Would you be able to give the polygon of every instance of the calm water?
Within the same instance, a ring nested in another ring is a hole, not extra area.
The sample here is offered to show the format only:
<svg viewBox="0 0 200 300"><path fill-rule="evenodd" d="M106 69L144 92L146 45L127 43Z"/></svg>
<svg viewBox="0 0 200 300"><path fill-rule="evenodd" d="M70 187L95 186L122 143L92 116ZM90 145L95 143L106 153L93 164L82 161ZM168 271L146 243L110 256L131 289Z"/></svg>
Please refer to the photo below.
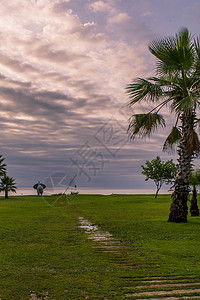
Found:
<svg viewBox="0 0 200 300"><path fill-rule="evenodd" d="M81 194L98 194L109 195L113 193L114 194L154 194L156 191L156 189L126 189L106 188L85 188L81 187L76 190ZM66 192L68 194L75 191L74 189L69 188L67 191L63 188L46 188L44 191L44 195L49 195ZM16 193L8 193L11 195L18 195L16 196L23 195L35 195L38 193L32 188L18 188ZM158 193L162 194L166 194L171 193L168 189L164 188ZM0 195L5 195L1 191Z"/></svg>

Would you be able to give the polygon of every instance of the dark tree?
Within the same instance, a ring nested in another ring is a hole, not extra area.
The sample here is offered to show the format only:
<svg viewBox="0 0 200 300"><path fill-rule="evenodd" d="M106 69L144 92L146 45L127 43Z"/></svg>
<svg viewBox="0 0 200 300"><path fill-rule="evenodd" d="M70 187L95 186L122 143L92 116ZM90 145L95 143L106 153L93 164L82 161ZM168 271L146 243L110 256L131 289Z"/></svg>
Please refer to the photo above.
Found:
<svg viewBox="0 0 200 300"><path fill-rule="evenodd" d="M197 186L200 185L200 169L196 169L196 170L191 171L190 178L190 184L193 188L192 192L192 196L190 208L190 212L191 216L199 216L199 210L197 202Z"/></svg>

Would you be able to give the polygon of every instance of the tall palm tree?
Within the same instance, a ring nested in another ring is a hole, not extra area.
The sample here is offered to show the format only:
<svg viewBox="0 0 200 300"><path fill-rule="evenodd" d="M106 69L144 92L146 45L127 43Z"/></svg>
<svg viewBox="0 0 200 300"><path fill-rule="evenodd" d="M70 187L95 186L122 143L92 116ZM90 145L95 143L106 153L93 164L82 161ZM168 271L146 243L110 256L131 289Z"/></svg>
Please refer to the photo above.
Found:
<svg viewBox="0 0 200 300"><path fill-rule="evenodd" d="M14 181L13 177L10 177L5 174L4 175L1 179L0 186L0 191L5 191L5 198L8 198L8 193L9 191L14 192L16 192L17 187L16 186L15 179Z"/></svg>
<svg viewBox="0 0 200 300"><path fill-rule="evenodd" d="M190 184L193 188L192 193L192 197L191 201L190 210L191 216L199 216L199 210L197 202L197 186L200 185L200 169L196 169L196 170L191 171L190 176Z"/></svg>
<svg viewBox="0 0 200 300"><path fill-rule="evenodd" d="M147 79L139 78L135 79L132 83L127 86L127 92L130 98L129 105L131 106L141 101L145 101L154 104L154 108L147 113L134 114L129 120L128 134L132 140L136 135L145 136L150 134L160 126L165 128L165 121L163 116L159 113L162 108L168 106L175 117L175 123L163 146L164 150L172 148L174 144L178 144L177 148L178 156L178 170L174 185L174 190L172 196L172 201L168 222L186 222L188 210L187 203L189 192L189 180L192 160L194 156L198 154L200 150L200 145L196 129L200 121L197 117L197 109L199 108L200 92L200 43L199 38L193 38L185 27L175 36L153 41L149 46L149 50L157 59L156 75Z"/></svg>

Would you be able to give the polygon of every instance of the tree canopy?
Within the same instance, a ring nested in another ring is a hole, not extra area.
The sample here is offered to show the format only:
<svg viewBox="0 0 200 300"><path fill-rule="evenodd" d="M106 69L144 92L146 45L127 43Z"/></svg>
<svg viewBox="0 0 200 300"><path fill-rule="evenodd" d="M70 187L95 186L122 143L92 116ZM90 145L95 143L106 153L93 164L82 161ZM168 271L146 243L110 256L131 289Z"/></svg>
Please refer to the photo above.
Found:
<svg viewBox="0 0 200 300"><path fill-rule="evenodd" d="M156 198L163 184L171 184L175 178L177 172L177 168L175 164L172 159L165 162L166 161L161 161L160 157L158 155L156 158L151 161L147 160L146 161L146 166L142 165L142 170L143 168L142 174L146 176L145 182L146 181L150 179L154 181L157 189L156 191L155 198Z"/></svg>
<svg viewBox="0 0 200 300"><path fill-rule="evenodd" d="M5 198L8 198L8 193L9 191L14 192L16 192L16 188L17 189L15 181L13 177L9 177L5 173L1 179L0 184L0 191L4 191L5 193Z"/></svg>

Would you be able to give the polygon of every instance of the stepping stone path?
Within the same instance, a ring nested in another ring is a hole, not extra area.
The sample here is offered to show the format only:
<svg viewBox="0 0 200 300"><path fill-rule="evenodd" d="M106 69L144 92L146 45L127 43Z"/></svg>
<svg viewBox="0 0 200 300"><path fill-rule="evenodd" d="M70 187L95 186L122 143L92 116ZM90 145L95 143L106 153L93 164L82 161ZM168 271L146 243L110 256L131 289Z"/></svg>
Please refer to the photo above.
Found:
<svg viewBox="0 0 200 300"><path fill-rule="evenodd" d="M124 287L126 299L127 298L143 300L156 300L161 299L166 300L189 299L200 299L200 281L196 277L190 276L186 277L172 276L165 277L140 278L140 280L136 279L137 280L137 284L131 287ZM194 297L194 293L196 294Z"/></svg>
<svg viewBox="0 0 200 300"><path fill-rule="evenodd" d="M137 284L131 287L125 287L125 294L126 298L136 299L143 300L156 300L161 299L166 300L189 299L200 299L200 281L194 276L178 277L180 276L168 276L165 277L140 278L140 281L136 279L137 280ZM196 294L194 297L194 293Z"/></svg>
<svg viewBox="0 0 200 300"><path fill-rule="evenodd" d="M124 292L122 296L123 299L152 300L157 300L161 299L165 300L194 299L200 299L200 279L195 276L167 276L165 277L155 277L133 278L128 278L128 286L124 287ZM93 248L95 248L99 251L109 252L115 254L113 257L113 262L117 263L122 266L131 267L131 264L125 259L123 253L128 249L119 240L114 238L110 233L106 231L102 231L98 226L93 224L87 220L82 217L79 217L80 228L88 235L88 239L94 242Z"/></svg>
<svg viewBox="0 0 200 300"><path fill-rule="evenodd" d="M93 224L87 220L82 217L79 217L79 224L80 222L79 228L83 229L86 234L88 235L88 239L94 242L93 247L94 248L98 250L103 251L109 253L122 253L120 252L126 249L126 248L121 242L121 241L113 237L108 231L104 231L99 228L99 226Z"/></svg>
<svg viewBox="0 0 200 300"><path fill-rule="evenodd" d="M88 239L92 241L94 243L91 243L92 247L94 248L96 253L105 253L107 256L107 258L111 263L116 264L122 267L136 268L134 267L136 266L131 263L127 255L128 247L123 244L120 240L112 236L108 231L104 231L97 225L93 224L87 220L82 217L79 217L79 228L83 230L87 235Z"/></svg>

